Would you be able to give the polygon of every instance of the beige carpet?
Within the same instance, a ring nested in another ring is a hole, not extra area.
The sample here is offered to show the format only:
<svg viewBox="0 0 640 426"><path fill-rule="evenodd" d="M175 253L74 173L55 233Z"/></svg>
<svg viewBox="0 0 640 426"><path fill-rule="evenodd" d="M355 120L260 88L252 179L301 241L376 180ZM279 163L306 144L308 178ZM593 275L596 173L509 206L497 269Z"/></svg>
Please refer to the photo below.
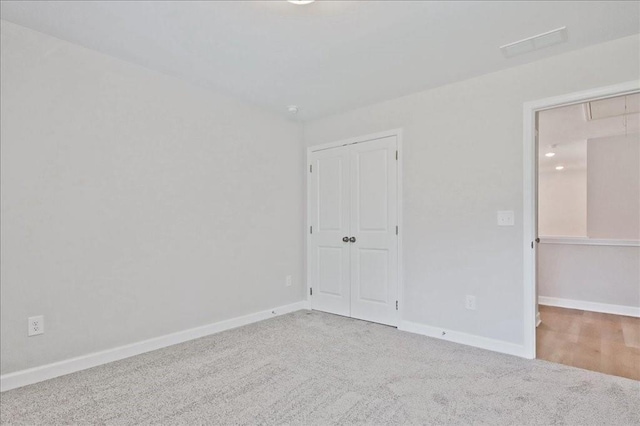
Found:
<svg viewBox="0 0 640 426"><path fill-rule="evenodd" d="M0 397L2 424L421 424L526 424L625 425L640 424L640 382L541 361L531 361L402 332L389 327L316 312L302 311L4 393Z"/></svg>

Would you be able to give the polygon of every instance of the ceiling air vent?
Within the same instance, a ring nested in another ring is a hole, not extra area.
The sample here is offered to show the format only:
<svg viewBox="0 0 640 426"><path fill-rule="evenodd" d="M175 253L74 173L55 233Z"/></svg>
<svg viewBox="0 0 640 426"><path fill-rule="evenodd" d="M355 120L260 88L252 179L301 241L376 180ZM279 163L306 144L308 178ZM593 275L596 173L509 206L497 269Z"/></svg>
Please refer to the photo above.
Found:
<svg viewBox="0 0 640 426"><path fill-rule="evenodd" d="M501 46L500 49L505 57L510 58L514 56L527 53L561 43L566 42L568 38L566 27L562 27L556 29Z"/></svg>

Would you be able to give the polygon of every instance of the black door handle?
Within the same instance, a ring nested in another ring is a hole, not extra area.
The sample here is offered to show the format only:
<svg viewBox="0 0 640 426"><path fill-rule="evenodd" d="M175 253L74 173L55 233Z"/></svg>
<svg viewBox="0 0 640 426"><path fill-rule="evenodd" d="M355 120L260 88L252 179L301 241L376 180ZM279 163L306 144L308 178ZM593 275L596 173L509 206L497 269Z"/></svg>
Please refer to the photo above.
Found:
<svg viewBox="0 0 640 426"><path fill-rule="evenodd" d="M355 243L356 242L356 238L354 237L350 237L349 241L352 243Z"/></svg>
<svg viewBox="0 0 640 426"><path fill-rule="evenodd" d="M349 237L345 236L346 237L343 237L342 241L346 243L347 242L349 242Z"/></svg>
<svg viewBox="0 0 640 426"><path fill-rule="evenodd" d="M535 241L536 243L540 243L540 238L536 238Z"/></svg>

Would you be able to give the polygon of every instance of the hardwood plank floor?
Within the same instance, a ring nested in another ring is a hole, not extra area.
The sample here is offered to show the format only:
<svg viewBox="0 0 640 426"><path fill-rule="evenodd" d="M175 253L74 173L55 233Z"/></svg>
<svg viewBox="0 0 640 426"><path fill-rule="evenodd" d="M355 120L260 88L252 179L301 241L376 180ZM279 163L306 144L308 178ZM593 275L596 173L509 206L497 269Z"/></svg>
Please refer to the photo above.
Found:
<svg viewBox="0 0 640 426"><path fill-rule="evenodd" d="M537 327L537 358L549 361L636 380L640 380L640 318L636 318L539 305L542 323Z"/></svg>

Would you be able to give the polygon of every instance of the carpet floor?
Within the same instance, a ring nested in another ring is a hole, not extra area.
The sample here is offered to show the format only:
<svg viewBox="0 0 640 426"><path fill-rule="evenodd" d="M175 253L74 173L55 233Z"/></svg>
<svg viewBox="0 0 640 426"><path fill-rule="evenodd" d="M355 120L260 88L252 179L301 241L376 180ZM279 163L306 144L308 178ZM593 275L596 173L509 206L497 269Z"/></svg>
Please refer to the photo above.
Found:
<svg viewBox="0 0 640 426"><path fill-rule="evenodd" d="M312 311L301 311L3 393L0 397L1 424L301 424L510 424L640 425L640 382L537 360L527 360L399 331L390 327Z"/></svg>

